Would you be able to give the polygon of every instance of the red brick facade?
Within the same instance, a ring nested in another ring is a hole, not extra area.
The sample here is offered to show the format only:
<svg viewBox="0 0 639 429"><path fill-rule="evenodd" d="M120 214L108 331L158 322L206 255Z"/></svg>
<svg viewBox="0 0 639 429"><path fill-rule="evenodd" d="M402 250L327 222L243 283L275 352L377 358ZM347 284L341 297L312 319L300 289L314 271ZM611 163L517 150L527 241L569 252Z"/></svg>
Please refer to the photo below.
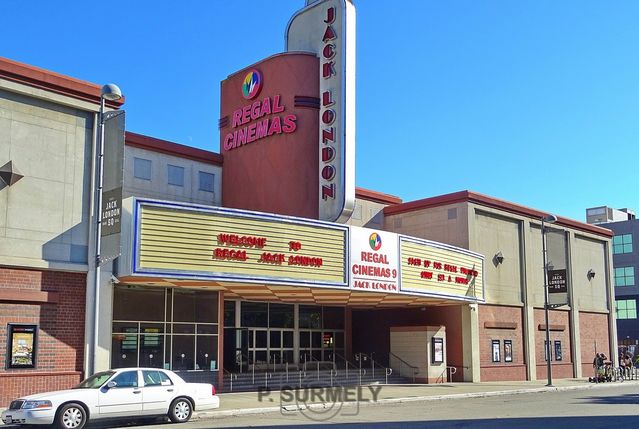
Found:
<svg viewBox="0 0 639 429"><path fill-rule="evenodd" d="M12 398L42 391L64 389L76 384L82 377L84 341L84 327L86 274L65 272L18 269L0 267L0 408L7 405ZM18 324L33 324L38 326L36 369L7 369L7 327L9 323Z"/></svg>
<svg viewBox="0 0 639 429"><path fill-rule="evenodd" d="M573 366L573 361L571 353L571 335L569 315L569 311L555 310L549 310L549 321L551 349L552 358L551 362L553 378L570 378L574 377ZM537 379L547 379L547 363L545 359L545 315L543 309L534 309L535 320L535 324L533 328L535 332L535 354L537 363L536 372ZM557 341L561 342L562 357L560 361L556 360L555 349L555 344Z"/></svg>
<svg viewBox="0 0 639 429"><path fill-rule="evenodd" d="M523 319L522 308L490 305L480 305L479 310L480 372L481 381L526 380L526 366L523 336ZM504 340L512 340L512 362L505 362ZM500 344L500 362L493 362L492 345L492 340L498 340Z"/></svg>
<svg viewBox="0 0 639 429"><path fill-rule="evenodd" d="M613 357L610 348L608 333L608 314L598 313L580 312L579 317L580 325L581 358L582 362L582 373L584 377L594 375L594 370L592 364L595 354L595 352L600 353L604 353L609 359Z"/></svg>

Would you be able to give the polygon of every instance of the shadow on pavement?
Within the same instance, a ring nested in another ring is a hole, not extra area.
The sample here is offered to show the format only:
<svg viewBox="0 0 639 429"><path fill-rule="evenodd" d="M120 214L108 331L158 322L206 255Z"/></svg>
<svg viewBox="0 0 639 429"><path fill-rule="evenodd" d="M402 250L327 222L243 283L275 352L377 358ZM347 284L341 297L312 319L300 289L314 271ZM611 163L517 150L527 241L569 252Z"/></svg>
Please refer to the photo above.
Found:
<svg viewBox="0 0 639 429"><path fill-rule="evenodd" d="M578 417L551 417L529 418L505 418L483 419L451 420L407 422L389 422L373 423L369 422L334 424L330 422L301 425L259 426L263 429L287 428L300 427L307 429L316 429L325 428L327 424L331 424L331 428L357 428L390 429L400 428L415 429L419 428L432 429L454 429L467 428L494 429L501 428L534 429L542 428L547 429L563 429L567 428L592 429L601 429L615 427L636 427L637 416L580 416ZM206 426L207 429L224 429L226 426L220 426L220 422L211 421L211 424Z"/></svg>
<svg viewBox="0 0 639 429"><path fill-rule="evenodd" d="M616 396L594 397L590 397L584 398L584 402L588 402L596 404L614 405L619 404L628 404L635 405L639 404L639 394L627 394L623 395Z"/></svg>

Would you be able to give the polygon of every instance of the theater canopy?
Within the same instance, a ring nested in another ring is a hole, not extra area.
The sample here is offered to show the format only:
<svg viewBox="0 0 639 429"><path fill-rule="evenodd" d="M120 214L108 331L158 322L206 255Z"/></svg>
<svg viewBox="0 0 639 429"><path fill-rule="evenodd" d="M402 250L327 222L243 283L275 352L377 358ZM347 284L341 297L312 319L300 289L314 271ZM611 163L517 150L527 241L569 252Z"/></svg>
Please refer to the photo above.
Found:
<svg viewBox="0 0 639 429"><path fill-rule="evenodd" d="M118 273L121 282L154 286L203 287L227 291L225 296L245 299L378 307L435 304L453 304L458 301L484 302L483 256L461 248L389 232L320 221L250 211L130 198L123 203L123 233L127 242Z"/></svg>

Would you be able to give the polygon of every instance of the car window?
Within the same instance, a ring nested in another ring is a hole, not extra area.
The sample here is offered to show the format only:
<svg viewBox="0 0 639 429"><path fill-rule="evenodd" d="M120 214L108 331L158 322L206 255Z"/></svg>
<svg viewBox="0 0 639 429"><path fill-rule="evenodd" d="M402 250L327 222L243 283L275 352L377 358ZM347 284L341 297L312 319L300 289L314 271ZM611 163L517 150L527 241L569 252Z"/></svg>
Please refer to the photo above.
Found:
<svg viewBox="0 0 639 429"><path fill-rule="evenodd" d="M168 376L164 372L158 371L143 371L144 386L159 386L172 385L172 383Z"/></svg>
<svg viewBox="0 0 639 429"><path fill-rule="evenodd" d="M171 380L166 374L166 373L159 371L158 374L159 372L161 383L161 385L165 386L167 385L171 385L173 384Z"/></svg>
<svg viewBox="0 0 639 429"><path fill-rule="evenodd" d="M112 371L103 372L97 373L88 378L81 383L75 387L76 389L99 388L115 373Z"/></svg>
<svg viewBox="0 0 639 429"><path fill-rule="evenodd" d="M115 377L112 381L116 382L116 388L133 387L138 387L138 381L137 377L138 377L137 371L127 371L119 374Z"/></svg>

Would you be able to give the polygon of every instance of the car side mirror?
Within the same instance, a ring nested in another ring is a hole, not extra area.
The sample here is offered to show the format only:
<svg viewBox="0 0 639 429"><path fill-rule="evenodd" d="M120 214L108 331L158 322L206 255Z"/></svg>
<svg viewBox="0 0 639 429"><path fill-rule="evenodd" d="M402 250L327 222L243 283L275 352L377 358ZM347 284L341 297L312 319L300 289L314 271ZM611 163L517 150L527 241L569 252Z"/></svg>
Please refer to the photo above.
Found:
<svg viewBox="0 0 639 429"><path fill-rule="evenodd" d="M114 381L110 381L107 385L106 387L109 389L113 388L117 386L117 382Z"/></svg>

